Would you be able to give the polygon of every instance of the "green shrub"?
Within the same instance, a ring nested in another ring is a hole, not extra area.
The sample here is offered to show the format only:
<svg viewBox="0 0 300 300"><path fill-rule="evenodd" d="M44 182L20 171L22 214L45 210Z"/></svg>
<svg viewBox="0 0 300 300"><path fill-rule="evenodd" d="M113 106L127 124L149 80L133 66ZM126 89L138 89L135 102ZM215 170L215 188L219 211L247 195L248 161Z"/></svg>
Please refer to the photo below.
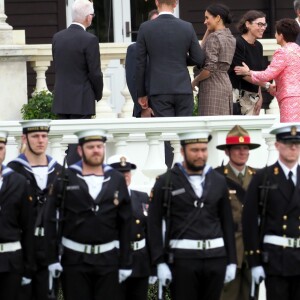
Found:
<svg viewBox="0 0 300 300"><path fill-rule="evenodd" d="M38 119L56 119L56 115L51 112L52 105L53 101L53 94L46 90L45 90L38 92L34 92L32 96L28 101L28 103L23 105L21 109L22 118L23 120Z"/></svg>

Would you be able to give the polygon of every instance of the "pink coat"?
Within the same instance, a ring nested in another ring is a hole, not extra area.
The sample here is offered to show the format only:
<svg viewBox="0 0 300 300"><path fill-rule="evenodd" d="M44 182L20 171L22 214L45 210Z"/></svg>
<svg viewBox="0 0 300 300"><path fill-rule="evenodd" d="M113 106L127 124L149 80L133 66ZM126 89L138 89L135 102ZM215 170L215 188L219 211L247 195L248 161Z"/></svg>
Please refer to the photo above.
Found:
<svg viewBox="0 0 300 300"><path fill-rule="evenodd" d="M256 83L269 81L275 79L277 91L275 95L278 101L280 110L280 122L300 122L300 82L299 78L300 66L300 47L295 43L287 43L286 45L275 51L271 63L265 71L252 71L251 74L252 81Z"/></svg>

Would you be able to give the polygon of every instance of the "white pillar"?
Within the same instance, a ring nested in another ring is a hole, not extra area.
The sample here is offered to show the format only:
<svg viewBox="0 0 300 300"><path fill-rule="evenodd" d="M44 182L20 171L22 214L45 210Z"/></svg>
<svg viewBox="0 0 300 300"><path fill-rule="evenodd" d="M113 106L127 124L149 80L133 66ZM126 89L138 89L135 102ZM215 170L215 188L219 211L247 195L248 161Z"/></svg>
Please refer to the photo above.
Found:
<svg viewBox="0 0 300 300"><path fill-rule="evenodd" d="M165 172L167 168L164 161L164 151L162 151L163 147L161 147L162 142L163 143L160 139L162 134L159 132L149 132L151 133L146 133L146 138L147 136L149 148L146 162L142 170L142 171L145 175L151 179L154 179L156 176L161 174Z"/></svg>
<svg viewBox="0 0 300 300"><path fill-rule="evenodd" d="M127 150L127 142L129 134L127 133L114 133L113 136L115 141L115 154L119 154L128 155Z"/></svg>
<svg viewBox="0 0 300 300"><path fill-rule="evenodd" d="M37 93L43 91L43 90L48 91L49 91L47 86L46 79L46 72L48 69L51 63L50 61L32 61L30 64L36 73L36 87L34 93Z"/></svg>
<svg viewBox="0 0 300 300"><path fill-rule="evenodd" d="M176 162L182 162L183 159L180 151L181 147L180 142L179 140L172 140L171 142L171 146L172 146L174 150L173 151L174 155L172 167Z"/></svg>
<svg viewBox="0 0 300 300"><path fill-rule="evenodd" d="M107 69L109 62L109 60L101 60L101 67L103 74L103 82L104 82L102 98L99 102L96 103L96 117L97 119L104 118L113 118L117 117L117 114L112 111L112 109L109 104L109 98L111 94L111 92L108 88L106 80L108 76L105 76L105 70Z"/></svg>
<svg viewBox="0 0 300 300"><path fill-rule="evenodd" d="M50 154L56 161L62 165L65 155L66 145L64 148L62 145L62 140L63 136L61 135L53 135L55 136L49 135L49 142Z"/></svg>

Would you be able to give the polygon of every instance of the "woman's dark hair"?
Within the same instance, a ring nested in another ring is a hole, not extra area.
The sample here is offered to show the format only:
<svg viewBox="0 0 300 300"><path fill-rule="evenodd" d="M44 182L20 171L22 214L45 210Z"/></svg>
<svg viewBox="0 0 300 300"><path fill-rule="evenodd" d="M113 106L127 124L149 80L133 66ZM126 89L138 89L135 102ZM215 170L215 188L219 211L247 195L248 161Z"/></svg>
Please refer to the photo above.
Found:
<svg viewBox="0 0 300 300"><path fill-rule="evenodd" d="M251 23L255 20L259 18L264 18L267 16L261 11L253 10L249 10L251 11L246 12L241 18L237 25L237 29L239 30L241 34L245 34L246 33L249 31L247 27L246 28L246 23L247 21Z"/></svg>
<svg viewBox="0 0 300 300"><path fill-rule="evenodd" d="M213 16L216 17L219 15L221 19L222 19L224 24L229 24L233 21L232 20L231 14L229 8L225 5L217 3L209 5L206 10L207 11Z"/></svg>
<svg viewBox="0 0 300 300"><path fill-rule="evenodd" d="M282 34L285 41L288 42L295 42L300 30L299 27L299 26L295 19L286 18L280 19L282 20L277 21L275 26L277 34Z"/></svg>

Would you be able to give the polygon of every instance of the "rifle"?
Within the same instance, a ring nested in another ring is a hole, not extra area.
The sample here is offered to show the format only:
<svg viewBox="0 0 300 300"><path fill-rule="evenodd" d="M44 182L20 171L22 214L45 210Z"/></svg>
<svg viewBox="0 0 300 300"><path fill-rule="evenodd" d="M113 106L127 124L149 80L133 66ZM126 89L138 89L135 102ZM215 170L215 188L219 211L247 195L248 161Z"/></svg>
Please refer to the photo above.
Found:
<svg viewBox="0 0 300 300"><path fill-rule="evenodd" d="M266 218L266 213L268 198L268 196L270 189L277 189L277 185L273 184L272 186L271 183L268 177L268 172L267 167L266 165L262 185L259 186L260 192L260 197L258 205L259 205L259 238L260 244L262 244L264 235L264 230ZM259 293L259 284L254 283L253 279L252 279L250 295L250 299L251 299L255 300ZM266 252L262 252L262 261L265 263L269 262L268 261L268 253Z"/></svg>
<svg viewBox="0 0 300 300"><path fill-rule="evenodd" d="M66 194L66 189L68 182L68 177L66 171L66 155L64 158L61 174L57 179L58 183L58 190L56 204L55 203L56 209L56 215L55 219L56 223L57 241L58 245L57 244L58 249L59 259L59 261L63 253L63 247L61 241L62 231L62 227L64 208L64 202ZM49 273L49 286L48 299L56 299L55 290L54 280L50 272Z"/></svg>

